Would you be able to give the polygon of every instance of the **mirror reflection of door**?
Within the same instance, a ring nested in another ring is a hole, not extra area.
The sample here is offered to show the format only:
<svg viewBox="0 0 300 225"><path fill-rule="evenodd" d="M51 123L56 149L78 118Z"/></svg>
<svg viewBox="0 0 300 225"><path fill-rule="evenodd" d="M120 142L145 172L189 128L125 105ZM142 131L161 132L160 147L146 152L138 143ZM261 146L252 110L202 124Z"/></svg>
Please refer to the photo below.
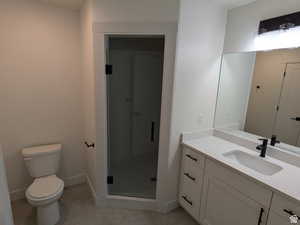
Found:
<svg viewBox="0 0 300 225"><path fill-rule="evenodd" d="M271 137L273 133L274 123L276 116L277 111L276 108L281 91L283 75L285 70L285 64L282 59L281 55L276 51L269 52L263 52L257 53L256 58L253 75L253 79L250 93L249 94L249 101L246 116L245 131L261 136L266 137Z"/></svg>
<svg viewBox="0 0 300 225"><path fill-rule="evenodd" d="M274 130L274 134L276 134L281 141L288 144L300 146L299 136L300 132L300 121L297 121L297 117L300 117L300 92L299 88L300 80L300 63L296 63L292 64L287 64L286 71L282 86L281 95L279 103L279 108L276 119Z"/></svg>

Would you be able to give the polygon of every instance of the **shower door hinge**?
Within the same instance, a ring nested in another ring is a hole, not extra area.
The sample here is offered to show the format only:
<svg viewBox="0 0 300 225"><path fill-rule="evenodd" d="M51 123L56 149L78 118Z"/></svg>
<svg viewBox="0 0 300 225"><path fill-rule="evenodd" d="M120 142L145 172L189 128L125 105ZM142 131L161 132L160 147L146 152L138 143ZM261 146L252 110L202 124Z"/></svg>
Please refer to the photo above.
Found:
<svg viewBox="0 0 300 225"><path fill-rule="evenodd" d="M112 65L106 64L105 67L105 71L106 75L111 75L112 73Z"/></svg>
<svg viewBox="0 0 300 225"><path fill-rule="evenodd" d="M107 176L107 184L113 184L113 176Z"/></svg>

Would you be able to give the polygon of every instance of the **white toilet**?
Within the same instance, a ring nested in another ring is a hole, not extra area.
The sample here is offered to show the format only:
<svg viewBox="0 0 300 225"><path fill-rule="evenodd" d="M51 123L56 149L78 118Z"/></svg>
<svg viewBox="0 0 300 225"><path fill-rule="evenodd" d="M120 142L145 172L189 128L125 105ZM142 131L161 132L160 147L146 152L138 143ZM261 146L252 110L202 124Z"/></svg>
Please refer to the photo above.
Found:
<svg viewBox="0 0 300 225"><path fill-rule="evenodd" d="M37 217L38 225L55 225L59 221L60 217L60 213L58 201L61 196L62 196L64 187L64 182L59 178L55 175L59 168L60 157L61 149L62 148L61 144L55 144L49 145L37 146L23 149L22 152L25 162L31 176L35 178L34 182L27 188L26 193L26 197L29 203L33 206L37 207Z"/></svg>

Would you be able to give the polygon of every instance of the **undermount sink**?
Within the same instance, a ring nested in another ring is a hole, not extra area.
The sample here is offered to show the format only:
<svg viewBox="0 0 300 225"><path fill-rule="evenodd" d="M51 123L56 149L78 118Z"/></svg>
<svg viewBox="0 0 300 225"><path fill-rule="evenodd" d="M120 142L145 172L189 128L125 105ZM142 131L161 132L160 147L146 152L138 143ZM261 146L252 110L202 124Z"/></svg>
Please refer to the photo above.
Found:
<svg viewBox="0 0 300 225"><path fill-rule="evenodd" d="M255 156L239 150L235 150L225 153L223 153L223 156L241 165L242 165L262 174L270 176L282 170L282 167L279 166L270 162L266 161L260 157L259 156Z"/></svg>

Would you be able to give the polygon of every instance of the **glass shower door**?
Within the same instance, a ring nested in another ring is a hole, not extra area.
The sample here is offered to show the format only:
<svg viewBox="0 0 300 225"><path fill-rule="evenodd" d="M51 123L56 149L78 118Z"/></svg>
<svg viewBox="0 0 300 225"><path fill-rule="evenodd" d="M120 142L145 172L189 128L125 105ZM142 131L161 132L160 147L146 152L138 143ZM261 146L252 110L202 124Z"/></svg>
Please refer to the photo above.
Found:
<svg viewBox="0 0 300 225"><path fill-rule="evenodd" d="M161 100L163 65L163 40L156 38L152 40L139 38L118 38L109 38L109 62L112 66L112 74L107 76L108 98L108 138L109 146L108 191L110 195L116 195L154 199L156 194L156 181L158 154ZM160 47L153 51L153 45L150 52L148 48L149 43L153 43ZM138 43L139 49L132 49L132 43Z"/></svg>

